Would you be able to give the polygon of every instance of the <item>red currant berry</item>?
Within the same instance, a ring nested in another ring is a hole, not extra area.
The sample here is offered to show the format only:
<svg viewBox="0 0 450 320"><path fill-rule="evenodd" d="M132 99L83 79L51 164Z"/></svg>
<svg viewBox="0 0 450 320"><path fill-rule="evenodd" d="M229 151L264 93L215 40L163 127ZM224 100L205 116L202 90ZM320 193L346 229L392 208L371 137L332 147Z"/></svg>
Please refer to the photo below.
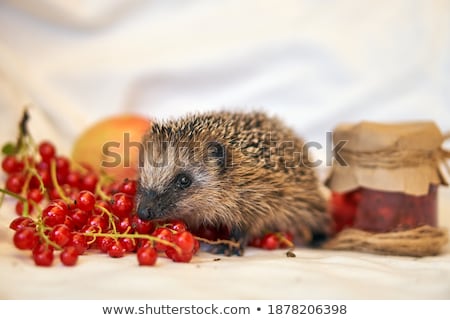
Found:
<svg viewBox="0 0 450 320"><path fill-rule="evenodd" d="M66 246L60 254L60 259L64 266L74 266L76 263L78 259L78 252L76 248L72 246L68 246L67 248Z"/></svg>
<svg viewBox="0 0 450 320"><path fill-rule="evenodd" d="M28 227L24 227L22 228L17 230L14 235L13 240L14 244L18 249L25 250L30 250L34 248L38 241L38 237L34 228Z"/></svg>
<svg viewBox="0 0 450 320"><path fill-rule="evenodd" d="M194 248L194 244L195 240L193 236L190 232L186 231L184 231L174 235L174 244L175 244L181 249L183 253L187 253L192 252Z"/></svg>
<svg viewBox="0 0 450 320"><path fill-rule="evenodd" d="M75 248L78 254L78 255L82 255L88 248L88 245L85 236L81 235L82 234L75 233L72 238L68 245L69 246L71 246Z"/></svg>
<svg viewBox="0 0 450 320"><path fill-rule="evenodd" d="M25 181L25 176L21 173L11 173L13 174L9 175L6 181L6 189L14 193L20 194L24 185Z"/></svg>
<svg viewBox="0 0 450 320"><path fill-rule="evenodd" d="M101 252L107 253L111 247L116 241L116 240L110 237L97 237L97 245Z"/></svg>
<svg viewBox="0 0 450 320"><path fill-rule="evenodd" d="M85 211L89 211L93 209L96 203L96 199L95 195L91 192L86 190L81 190L76 198L76 204L78 208Z"/></svg>
<svg viewBox="0 0 450 320"><path fill-rule="evenodd" d="M198 240L196 239L194 239L194 247L192 251L193 254L195 254L199 251L200 247L200 244Z"/></svg>
<svg viewBox="0 0 450 320"><path fill-rule="evenodd" d="M261 248L261 243L262 239L260 237L256 237L251 240L250 240L248 245L254 247Z"/></svg>
<svg viewBox="0 0 450 320"><path fill-rule="evenodd" d="M123 246L119 241L115 241L111 246L108 251L109 256L116 258L123 257L125 254L126 250Z"/></svg>
<svg viewBox="0 0 450 320"><path fill-rule="evenodd" d="M175 220L170 222L170 226L167 227L177 232L183 232L187 230L187 226L186 225L183 221L179 220Z"/></svg>
<svg viewBox="0 0 450 320"><path fill-rule="evenodd" d="M84 226L85 226L90 216L90 214L85 211L75 208L70 212L70 216L75 227L75 229L80 229Z"/></svg>
<svg viewBox="0 0 450 320"><path fill-rule="evenodd" d="M103 190L105 194L110 195L110 196L115 194L120 191L119 190L121 184L118 182L116 181L108 185L103 187L102 190Z"/></svg>
<svg viewBox="0 0 450 320"><path fill-rule="evenodd" d="M77 171L71 171L67 174L66 179L66 183L72 187L77 189L80 187L81 181L82 178L80 173Z"/></svg>
<svg viewBox="0 0 450 320"><path fill-rule="evenodd" d="M53 201L49 204L55 204L59 206L63 209L67 211L70 209L71 209L71 205L66 203L64 200L60 199L57 199Z"/></svg>
<svg viewBox="0 0 450 320"><path fill-rule="evenodd" d="M137 249L138 248L149 247L153 247L153 244L151 240L147 239L138 239Z"/></svg>
<svg viewBox="0 0 450 320"><path fill-rule="evenodd" d="M218 239L218 229L211 226L201 226L192 233L194 234L201 238L209 240L214 241Z"/></svg>
<svg viewBox="0 0 450 320"><path fill-rule="evenodd" d="M111 207L110 203L104 200L98 200L95 205L94 208L94 214L101 215L105 214L105 211L111 212Z"/></svg>
<svg viewBox="0 0 450 320"><path fill-rule="evenodd" d="M63 224L65 220L65 216L68 214L67 205L63 206L58 202L52 202L43 210L42 214L42 218L45 225L50 227L54 227L54 226L59 224Z"/></svg>
<svg viewBox="0 0 450 320"><path fill-rule="evenodd" d="M87 222L87 226L90 226L95 227L102 231L102 232L106 232L109 228L108 229L109 223L109 219L107 215L94 215L90 217L89 217Z"/></svg>
<svg viewBox="0 0 450 320"><path fill-rule="evenodd" d="M172 261L177 262L181 262L185 263L190 262L193 256L193 253L191 252L186 252L178 253L177 250L171 247L169 247L165 252L167 257L171 259Z"/></svg>
<svg viewBox="0 0 450 320"><path fill-rule="evenodd" d="M15 156L6 156L2 161L2 168L5 173L10 174L20 172L22 171L24 167L24 163L23 162L18 160Z"/></svg>
<svg viewBox="0 0 450 320"><path fill-rule="evenodd" d="M24 202L20 201L19 200L16 204L15 209L15 213L16 211L17 215L22 216L24 214L25 204ZM28 214L32 213L33 211L33 207L29 202L28 204Z"/></svg>
<svg viewBox="0 0 450 320"><path fill-rule="evenodd" d="M56 169L57 173L59 173L64 176L64 180L66 180L66 178L70 171L70 161L67 157L61 156L57 156L56 159Z"/></svg>
<svg viewBox="0 0 450 320"><path fill-rule="evenodd" d="M36 170L38 171L42 170L47 171L49 172L50 168L50 166L48 162L40 161L41 162L37 162L35 165Z"/></svg>
<svg viewBox="0 0 450 320"><path fill-rule="evenodd" d="M166 228L158 228L151 234L155 237L165 241L172 242L173 240L173 235L172 231ZM162 252L163 251L164 251L169 247L164 244L160 242L156 241L155 244L155 249Z"/></svg>
<svg viewBox="0 0 450 320"><path fill-rule="evenodd" d="M119 192L121 192L127 194L131 196L135 196L137 191L137 184L136 180L132 180L126 179L120 184L119 188Z"/></svg>
<svg viewBox="0 0 450 320"><path fill-rule="evenodd" d="M94 241L94 236L92 236L88 235L88 234L95 234L101 232L101 229L97 226L92 226L86 225L79 231L82 233L87 234L87 235L84 235L86 237L86 241L89 243L92 243L90 242Z"/></svg>
<svg viewBox="0 0 450 320"><path fill-rule="evenodd" d="M48 195L49 199L53 201L56 200L62 200L60 194L56 188L52 188L48 190ZM63 184L62 186L61 184L61 189L64 195L74 200L72 196L73 192L72 188L68 185L67 184Z"/></svg>
<svg viewBox="0 0 450 320"><path fill-rule="evenodd" d="M54 258L53 249L53 247L51 247L46 244L40 243L42 244L38 244L33 250L32 253L35 264L39 266L51 266L52 263Z"/></svg>
<svg viewBox="0 0 450 320"><path fill-rule="evenodd" d="M66 225L71 231L75 230L75 225L71 216L70 215L66 215L65 218L64 225Z"/></svg>
<svg viewBox="0 0 450 320"><path fill-rule="evenodd" d="M142 220L136 215L135 214L132 218L132 225L135 231L141 234L149 234L153 232L155 227L153 222L149 220L147 221Z"/></svg>
<svg viewBox="0 0 450 320"><path fill-rule="evenodd" d="M137 257L139 265L146 265L151 266L155 265L158 255L157 256L157 251L152 247L146 246L148 247L141 247L137 252Z"/></svg>
<svg viewBox="0 0 450 320"><path fill-rule="evenodd" d="M268 250L273 250L279 248L279 240L276 234L270 233L264 236L261 241L261 248Z"/></svg>
<svg viewBox="0 0 450 320"><path fill-rule="evenodd" d="M128 231L133 231L132 226L132 224L129 217L126 217L122 219L117 223L116 224L116 228L119 233L124 233Z"/></svg>
<svg viewBox="0 0 450 320"><path fill-rule="evenodd" d="M125 248L126 252L131 252L135 251L136 247L136 243L134 239L128 238L120 238L119 241L124 248Z"/></svg>
<svg viewBox="0 0 450 320"><path fill-rule="evenodd" d="M116 223L116 228L119 233L131 232L131 234L134 230L132 226L130 217L127 217L120 220L119 223Z"/></svg>
<svg viewBox="0 0 450 320"><path fill-rule="evenodd" d="M56 153L56 150L54 146L51 142L47 141L44 141L40 143L38 147L39 153L42 159L42 161L46 162L50 162L50 160L54 158Z"/></svg>
<svg viewBox="0 0 450 320"><path fill-rule="evenodd" d="M17 217L10 223L9 228L16 231L25 227L30 227L35 228L35 224L33 220L31 218L27 217Z"/></svg>
<svg viewBox="0 0 450 320"><path fill-rule="evenodd" d="M94 173L89 173L83 177L81 181L81 185L80 189L87 190L93 192L95 192L96 186L98 182L98 176Z"/></svg>
<svg viewBox="0 0 450 320"><path fill-rule="evenodd" d="M132 197L126 194L122 193L117 193L112 196L111 212L120 218L122 218L126 217L130 215L134 207L134 202Z"/></svg>
<svg viewBox="0 0 450 320"><path fill-rule="evenodd" d="M70 243L72 237L72 233L70 229L64 224L59 224L61 225L56 225L50 232L49 236L50 240L51 240L61 247L63 247Z"/></svg>
<svg viewBox="0 0 450 320"><path fill-rule="evenodd" d="M42 182L46 188L48 188L53 187L53 183L51 177L51 175L48 169L38 169L37 172L42 181ZM32 178L30 181L30 185L37 187L39 186L39 182L37 178L36 177L32 177Z"/></svg>
<svg viewBox="0 0 450 320"><path fill-rule="evenodd" d="M30 189L27 194L27 199L30 200L35 201L33 202L39 203L43 200L44 196L44 195L39 189L35 188L34 189Z"/></svg>

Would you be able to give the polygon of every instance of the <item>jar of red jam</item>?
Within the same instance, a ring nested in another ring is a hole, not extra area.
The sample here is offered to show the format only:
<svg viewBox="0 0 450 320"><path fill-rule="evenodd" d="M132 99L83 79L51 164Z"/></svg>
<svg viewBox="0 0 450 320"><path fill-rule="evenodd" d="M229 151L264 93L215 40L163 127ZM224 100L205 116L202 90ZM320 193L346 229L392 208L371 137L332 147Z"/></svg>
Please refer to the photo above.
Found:
<svg viewBox="0 0 450 320"><path fill-rule="evenodd" d="M442 148L444 137L437 126L432 122L413 122L392 124L368 122L354 124L343 124L335 128L333 133L334 153L334 163L326 183L331 190L330 209L335 222L335 232L339 231L346 227L351 227L373 232L388 232L412 229L424 225L437 226L437 207L438 185L448 185L441 165L445 160L446 153Z"/></svg>

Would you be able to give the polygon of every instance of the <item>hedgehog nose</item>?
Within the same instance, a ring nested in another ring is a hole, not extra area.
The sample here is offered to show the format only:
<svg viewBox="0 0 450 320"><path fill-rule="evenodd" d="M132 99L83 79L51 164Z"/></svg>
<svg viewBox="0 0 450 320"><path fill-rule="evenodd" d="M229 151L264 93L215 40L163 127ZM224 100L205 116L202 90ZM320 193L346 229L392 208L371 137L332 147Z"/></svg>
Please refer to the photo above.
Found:
<svg viewBox="0 0 450 320"><path fill-rule="evenodd" d="M138 215L141 220L153 220L160 219L164 217L164 211L158 208L147 207L143 207L143 208L138 210Z"/></svg>
<svg viewBox="0 0 450 320"><path fill-rule="evenodd" d="M152 201L153 202L146 202L141 205L141 203L138 207L138 208L137 212L140 219L145 220L157 219L162 217L163 215L163 211L159 204Z"/></svg>
<svg viewBox="0 0 450 320"><path fill-rule="evenodd" d="M151 218L151 210L147 206L139 205L137 212L138 213L138 217L142 220L150 220Z"/></svg>
<svg viewBox="0 0 450 320"><path fill-rule="evenodd" d="M139 202L137 210L138 215L140 219L145 220L149 220L155 217L153 216L152 212L152 208L155 207L157 193L153 190L145 190L142 192L142 196Z"/></svg>

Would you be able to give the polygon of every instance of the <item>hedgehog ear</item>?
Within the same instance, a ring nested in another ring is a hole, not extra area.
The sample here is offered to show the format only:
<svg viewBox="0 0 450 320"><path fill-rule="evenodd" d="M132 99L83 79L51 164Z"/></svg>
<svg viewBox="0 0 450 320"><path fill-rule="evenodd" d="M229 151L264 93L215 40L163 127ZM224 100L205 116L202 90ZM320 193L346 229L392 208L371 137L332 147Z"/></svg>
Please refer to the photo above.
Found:
<svg viewBox="0 0 450 320"><path fill-rule="evenodd" d="M220 143L215 141L211 141L213 142L208 142L206 146L206 152L208 160L215 160L217 165L221 167L225 167L226 151L225 146Z"/></svg>

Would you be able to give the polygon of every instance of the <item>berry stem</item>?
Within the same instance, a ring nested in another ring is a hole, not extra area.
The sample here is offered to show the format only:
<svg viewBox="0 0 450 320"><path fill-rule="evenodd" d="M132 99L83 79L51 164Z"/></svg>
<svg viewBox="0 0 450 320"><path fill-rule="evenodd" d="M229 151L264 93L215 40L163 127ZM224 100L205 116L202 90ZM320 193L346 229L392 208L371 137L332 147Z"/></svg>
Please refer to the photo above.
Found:
<svg viewBox="0 0 450 320"><path fill-rule="evenodd" d="M19 123L19 134L17 139L16 148L16 153L19 153L21 150L26 144L24 143L24 139L28 136L29 136L28 132L27 123L30 117L27 109L25 109L22 115L22 117Z"/></svg>
<svg viewBox="0 0 450 320"><path fill-rule="evenodd" d="M20 201L25 202L27 201L27 199L19 194L15 193L5 189L1 188L0 189L0 193L8 195ZM0 204L1 206L1 202Z"/></svg>
<svg viewBox="0 0 450 320"><path fill-rule="evenodd" d="M96 195L100 196L101 199L106 201L110 201L111 199L101 188L104 182L104 181L101 177L101 180L97 184L95 190Z"/></svg>
<svg viewBox="0 0 450 320"><path fill-rule="evenodd" d="M112 227L113 233L116 234L118 233L116 227L114 220L114 215L105 208L99 205L95 205L96 208L100 210L104 213L108 215L108 216L110 227Z"/></svg>
<svg viewBox="0 0 450 320"><path fill-rule="evenodd" d="M21 119L19 123L19 134L17 138L17 142L16 142L14 154L19 155L26 156L30 153L35 154L36 149L36 145L28 129L28 122L30 117L27 109L25 108ZM27 165L28 160L25 157L25 164ZM30 148L31 150L33 152L30 152Z"/></svg>
<svg viewBox="0 0 450 320"><path fill-rule="evenodd" d="M238 248L240 247L240 243L231 240L221 239L215 240L211 240L196 236L194 236L195 239L202 242L213 245L222 244L228 244L226 245L233 247Z"/></svg>
<svg viewBox="0 0 450 320"><path fill-rule="evenodd" d="M52 159L50 163L50 173L52 182L54 187L61 198L62 199L67 203L71 203L72 202L70 198L66 196L65 192L63 190L59 184L57 180L56 166L56 162L55 159Z"/></svg>
<svg viewBox="0 0 450 320"><path fill-rule="evenodd" d="M276 234L279 241L282 243L286 244L288 248L294 248L295 246L293 242L291 241L285 236L282 233L278 232Z"/></svg>
<svg viewBox="0 0 450 320"><path fill-rule="evenodd" d="M26 185L28 186L30 179L35 176L39 183L39 188L40 192L44 194L46 191L46 189L43 181L41 177L38 173L36 169L33 167L28 167L27 169L29 173L29 179L27 179L27 181Z"/></svg>
<svg viewBox="0 0 450 320"><path fill-rule="evenodd" d="M1 188L0 189L0 195L1 193L0 200L0 208L1 206L5 195L8 195L23 203L24 205L24 209L22 215L22 216L27 217L30 215L29 212L29 202L40 212L42 211L41 206L40 208L39 204L32 200L28 200L20 194L14 193L5 189Z"/></svg>
<svg viewBox="0 0 450 320"><path fill-rule="evenodd" d="M119 238L141 239L145 239L149 240L153 242L158 242L166 246L172 247L176 250L178 254L181 254L182 252L181 248L175 244L171 242L150 235L142 234L131 234L109 233L103 233L99 232L99 233L95 232L97 233L79 233L82 235L89 237L94 237L94 241L96 237L108 237L116 239Z"/></svg>
<svg viewBox="0 0 450 320"><path fill-rule="evenodd" d="M21 195L2 188L0 188L1 197L0 198L0 206L2 205L4 198L5 195L8 195L14 198L19 201L21 201L24 205L23 209L22 216L27 217L29 216L29 205L27 199Z"/></svg>
<svg viewBox="0 0 450 320"><path fill-rule="evenodd" d="M61 250L62 248L54 242L50 240L48 236L45 233L46 228L40 216L36 224L36 228L39 235L40 239L43 239L46 244L49 245L53 246L56 250Z"/></svg>

